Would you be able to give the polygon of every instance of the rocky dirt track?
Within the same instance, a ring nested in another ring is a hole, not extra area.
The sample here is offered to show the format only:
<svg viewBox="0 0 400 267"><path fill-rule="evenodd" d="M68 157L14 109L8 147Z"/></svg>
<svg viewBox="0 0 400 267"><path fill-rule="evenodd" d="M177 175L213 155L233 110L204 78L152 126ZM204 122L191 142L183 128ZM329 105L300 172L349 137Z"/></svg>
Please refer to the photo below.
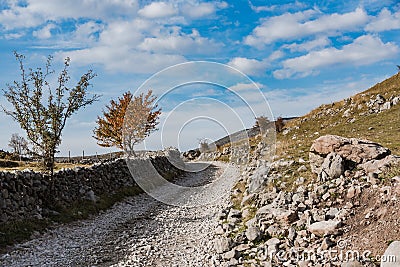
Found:
<svg viewBox="0 0 400 267"><path fill-rule="evenodd" d="M219 264L214 253L212 241L214 230L218 223L216 214L228 204L229 189L227 189L226 199L211 205L189 208L169 206L155 200L146 194L142 194L128 199L121 203L116 204L113 208L91 219L82 221L52 229L38 238L16 246L13 251L0 256L0 266L146 266L218 266ZM239 172L235 167L221 163L215 163L212 167L198 173L189 173L178 182L182 185L193 186L210 182L218 177L225 170L230 171L229 175L238 176Z"/></svg>

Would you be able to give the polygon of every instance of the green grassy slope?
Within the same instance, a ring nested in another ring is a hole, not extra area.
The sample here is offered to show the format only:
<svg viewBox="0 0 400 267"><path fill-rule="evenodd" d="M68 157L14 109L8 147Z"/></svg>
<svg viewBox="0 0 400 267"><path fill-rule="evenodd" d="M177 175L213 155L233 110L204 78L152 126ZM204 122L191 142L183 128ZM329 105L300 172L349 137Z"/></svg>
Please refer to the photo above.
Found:
<svg viewBox="0 0 400 267"><path fill-rule="evenodd" d="M322 105L309 113L301 117L291 121L285 126L286 133L285 132L277 134L277 157L284 159L292 159L296 161L300 158L308 160L308 153L313 141L320 136L331 134L343 136L343 137L365 139L376 142L388 148L396 155L400 155L400 103L387 110L376 113L370 113L367 104L371 99L375 99L376 95L380 94L387 100L400 95L400 72L384 81L379 83L367 90L347 99L335 103ZM309 171L302 173L297 173L298 163L281 172L288 174L287 182L290 184L292 179L300 175L306 178L312 178L313 174Z"/></svg>
<svg viewBox="0 0 400 267"><path fill-rule="evenodd" d="M369 113L367 103L378 94L382 95L388 100L393 97L400 96L400 73L348 99L330 104L320 106L304 116L289 122L285 127L290 130L288 134L280 134L276 137L279 144L279 153L281 156L290 155L308 158L308 151L313 140L322 135L331 134L340 135L346 137L352 137L371 140L381 144L391 149L394 154L400 155L400 104L379 113ZM346 110L350 110L348 118L344 116Z"/></svg>

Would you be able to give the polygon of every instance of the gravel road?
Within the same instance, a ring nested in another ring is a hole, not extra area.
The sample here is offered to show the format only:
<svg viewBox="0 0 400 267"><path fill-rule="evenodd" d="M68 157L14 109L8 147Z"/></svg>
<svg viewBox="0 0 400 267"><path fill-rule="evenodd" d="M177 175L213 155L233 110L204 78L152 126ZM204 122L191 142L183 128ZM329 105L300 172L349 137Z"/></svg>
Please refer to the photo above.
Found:
<svg viewBox="0 0 400 267"><path fill-rule="evenodd" d="M190 208L170 206L157 201L146 194L131 197L93 218L58 227L49 231L37 238L16 246L11 252L0 256L0 265L9 267L16 266L218 266L213 248L212 240L217 222L217 215L227 204L228 192L227 188L225 197L215 203L204 206ZM234 178L240 174L235 166L219 163L213 163L212 167L196 173L188 173L178 181L180 185L193 186L206 184L216 179L224 172Z"/></svg>

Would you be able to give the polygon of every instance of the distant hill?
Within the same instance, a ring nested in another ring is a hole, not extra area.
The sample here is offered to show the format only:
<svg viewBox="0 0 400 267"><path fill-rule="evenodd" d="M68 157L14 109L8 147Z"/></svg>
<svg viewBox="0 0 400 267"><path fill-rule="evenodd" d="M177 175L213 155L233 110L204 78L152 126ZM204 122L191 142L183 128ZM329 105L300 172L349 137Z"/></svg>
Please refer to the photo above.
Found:
<svg viewBox="0 0 400 267"><path fill-rule="evenodd" d="M214 142L209 145L213 146L214 143L216 147L222 147L230 143L231 141L232 140L237 141L248 138L252 138L258 135L259 135L260 131L258 127L252 127L252 128L241 130L224 137L221 138ZM299 118L297 117L286 117L288 118L283 118L283 121L286 123L294 119ZM195 149L191 149L194 150L200 150L197 148ZM269 123L273 124L276 122L271 122Z"/></svg>

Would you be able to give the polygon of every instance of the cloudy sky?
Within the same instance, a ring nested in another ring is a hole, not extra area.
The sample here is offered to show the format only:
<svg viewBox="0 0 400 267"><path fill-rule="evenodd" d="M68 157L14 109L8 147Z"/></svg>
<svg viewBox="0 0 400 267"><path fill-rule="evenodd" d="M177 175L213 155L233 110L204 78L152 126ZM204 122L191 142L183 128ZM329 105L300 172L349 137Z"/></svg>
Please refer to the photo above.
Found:
<svg viewBox="0 0 400 267"><path fill-rule="evenodd" d="M102 95L100 101L80 112L70 119L64 132L60 155L67 155L69 150L74 155L106 152L114 150L100 148L92 137L96 118L109 101L118 97L128 90L134 92L151 77L150 82L141 89L152 88L163 101L159 103L163 110L161 123L164 127L148 140L162 139L165 146L172 145L185 149L196 146L197 139L204 138L216 139L227 132L254 125L254 115L277 116L300 116L321 104L335 101L359 92L397 72L396 65L400 64L400 5L398 0L333 1L329 0L309 1L254 0L226 1L176 0L164 1L110 0L30 0L24 1L0 0L0 89L19 78L18 67L12 53L15 49L27 57L26 64L31 67L43 66L47 55L53 55L56 70L64 57L71 57L71 75L74 80L87 69L93 69L97 74L89 91ZM8 149L7 144L13 132L24 134L10 118L0 112L0 149ZM170 66L190 61L208 61L229 65L204 66L199 75L188 63L163 73L161 77L152 75ZM205 82L170 91L171 87L177 86L183 81L182 76L198 82L197 75ZM0 96L0 104L8 107L4 97ZM235 69L248 75L248 79L241 77ZM247 106L254 114L242 112ZM245 105L236 99L246 99ZM270 105L264 103L263 95Z"/></svg>

